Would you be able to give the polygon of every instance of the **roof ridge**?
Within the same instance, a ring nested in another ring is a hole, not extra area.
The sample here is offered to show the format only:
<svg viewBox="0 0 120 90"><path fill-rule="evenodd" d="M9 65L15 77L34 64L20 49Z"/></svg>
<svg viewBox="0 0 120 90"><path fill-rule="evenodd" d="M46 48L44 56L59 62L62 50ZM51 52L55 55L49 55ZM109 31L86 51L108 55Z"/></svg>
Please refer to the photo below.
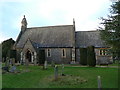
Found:
<svg viewBox="0 0 120 90"><path fill-rule="evenodd" d="M75 31L78 32L100 32L97 30L92 30L90 31Z"/></svg>
<svg viewBox="0 0 120 90"><path fill-rule="evenodd" d="M30 27L26 29L38 28L46 28L53 27L57 27L70 26L74 26L72 25L57 25L53 26L47 26L35 27Z"/></svg>

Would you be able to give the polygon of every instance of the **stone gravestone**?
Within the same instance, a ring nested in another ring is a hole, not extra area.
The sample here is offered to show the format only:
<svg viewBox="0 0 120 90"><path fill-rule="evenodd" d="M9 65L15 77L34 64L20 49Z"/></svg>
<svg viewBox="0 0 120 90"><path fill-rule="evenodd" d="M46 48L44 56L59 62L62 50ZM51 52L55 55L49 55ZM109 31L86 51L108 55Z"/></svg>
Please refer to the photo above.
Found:
<svg viewBox="0 0 120 90"><path fill-rule="evenodd" d="M12 62L11 63L13 67L15 64L15 58L12 58Z"/></svg>
<svg viewBox="0 0 120 90"><path fill-rule="evenodd" d="M52 68L53 67L55 67L55 62L53 60L51 63Z"/></svg>
<svg viewBox="0 0 120 90"><path fill-rule="evenodd" d="M44 69L47 69L47 61L45 61L44 64Z"/></svg>
<svg viewBox="0 0 120 90"><path fill-rule="evenodd" d="M101 90L101 79L99 75L98 78L98 90Z"/></svg>
<svg viewBox="0 0 120 90"><path fill-rule="evenodd" d="M62 64L62 70L61 75L64 76L65 76L64 71L64 64Z"/></svg>
<svg viewBox="0 0 120 90"><path fill-rule="evenodd" d="M25 62L26 66L26 72L30 71L28 70L29 62L27 58Z"/></svg>
<svg viewBox="0 0 120 90"><path fill-rule="evenodd" d="M59 66L55 65L54 72L54 77L56 81L58 78L58 67Z"/></svg>
<svg viewBox="0 0 120 90"><path fill-rule="evenodd" d="M14 73L16 71L15 60L13 57L10 62L11 62L12 68L11 66L10 72Z"/></svg>
<svg viewBox="0 0 120 90"><path fill-rule="evenodd" d="M5 67L9 67L10 63L9 62L9 58L7 56L5 63Z"/></svg>
<svg viewBox="0 0 120 90"><path fill-rule="evenodd" d="M1 68L4 70L8 72L9 72L9 66L10 68L9 64L10 66L9 59L7 56L5 63L5 67Z"/></svg>
<svg viewBox="0 0 120 90"><path fill-rule="evenodd" d="M14 73L16 70L16 66L12 66L10 70L10 72Z"/></svg>

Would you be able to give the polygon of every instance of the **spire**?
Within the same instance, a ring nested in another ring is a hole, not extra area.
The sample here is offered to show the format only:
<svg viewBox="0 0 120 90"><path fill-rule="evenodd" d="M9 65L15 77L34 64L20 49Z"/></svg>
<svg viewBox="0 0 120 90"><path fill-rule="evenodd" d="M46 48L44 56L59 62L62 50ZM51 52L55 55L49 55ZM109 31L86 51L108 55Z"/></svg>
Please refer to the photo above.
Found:
<svg viewBox="0 0 120 90"><path fill-rule="evenodd" d="M21 30L24 32L26 30L27 26L27 21L25 17L25 14L21 22Z"/></svg>

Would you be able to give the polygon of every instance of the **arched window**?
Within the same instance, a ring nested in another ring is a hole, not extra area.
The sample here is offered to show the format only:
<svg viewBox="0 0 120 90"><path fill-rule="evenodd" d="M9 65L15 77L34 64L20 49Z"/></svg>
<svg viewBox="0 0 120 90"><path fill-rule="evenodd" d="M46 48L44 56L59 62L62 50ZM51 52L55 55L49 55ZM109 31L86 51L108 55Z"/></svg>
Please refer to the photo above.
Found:
<svg viewBox="0 0 120 90"><path fill-rule="evenodd" d="M47 57L51 57L51 49L47 49Z"/></svg>
<svg viewBox="0 0 120 90"><path fill-rule="evenodd" d="M66 58L66 50L64 49L60 50L62 51L62 58Z"/></svg>

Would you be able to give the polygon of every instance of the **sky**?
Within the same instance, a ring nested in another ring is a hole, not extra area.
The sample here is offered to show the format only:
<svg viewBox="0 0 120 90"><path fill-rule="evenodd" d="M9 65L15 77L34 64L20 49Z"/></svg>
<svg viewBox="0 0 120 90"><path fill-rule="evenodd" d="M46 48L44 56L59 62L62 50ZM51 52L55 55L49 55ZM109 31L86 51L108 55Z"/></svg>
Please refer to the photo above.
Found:
<svg viewBox="0 0 120 90"><path fill-rule="evenodd" d="M110 5L113 3L109 0L0 0L0 42L1 42L12 37L15 41L21 29L21 21L23 17L23 15L25 15L28 23L28 26L26 27L39 27L46 26L63 25L72 25L73 23L73 18L75 19L76 31L83 31L96 30L98 27L101 20L100 21L100 17L107 17L108 13L109 15L109 11Z"/></svg>

